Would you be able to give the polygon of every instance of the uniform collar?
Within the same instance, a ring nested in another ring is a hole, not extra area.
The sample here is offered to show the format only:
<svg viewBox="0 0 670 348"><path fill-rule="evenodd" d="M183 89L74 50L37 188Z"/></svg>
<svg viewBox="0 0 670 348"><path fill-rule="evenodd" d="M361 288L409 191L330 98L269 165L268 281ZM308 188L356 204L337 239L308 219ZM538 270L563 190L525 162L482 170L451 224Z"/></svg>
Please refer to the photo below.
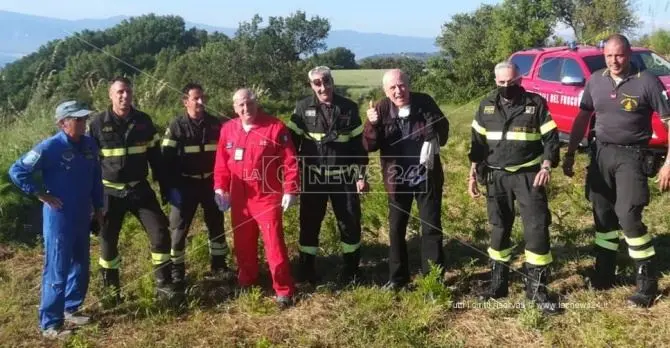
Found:
<svg viewBox="0 0 670 348"><path fill-rule="evenodd" d="M205 112L204 111L203 117L198 121L196 121L190 118L188 114L186 112L182 117L182 119L186 122L194 125L199 126L206 124L207 120L209 115Z"/></svg>
<svg viewBox="0 0 670 348"><path fill-rule="evenodd" d="M118 116L113 110L111 106L108 109L107 115L107 119L108 121L112 121L118 124L126 124L130 122L134 116L135 112L136 114L136 108L135 110L132 106L127 116L122 118L123 117Z"/></svg>
<svg viewBox="0 0 670 348"><path fill-rule="evenodd" d="M623 76L622 81L635 77L638 78L641 76L641 71L635 64L631 62L630 64L630 68L628 73L624 78ZM602 73L602 76L612 77L610 73L610 72L609 68L605 68Z"/></svg>

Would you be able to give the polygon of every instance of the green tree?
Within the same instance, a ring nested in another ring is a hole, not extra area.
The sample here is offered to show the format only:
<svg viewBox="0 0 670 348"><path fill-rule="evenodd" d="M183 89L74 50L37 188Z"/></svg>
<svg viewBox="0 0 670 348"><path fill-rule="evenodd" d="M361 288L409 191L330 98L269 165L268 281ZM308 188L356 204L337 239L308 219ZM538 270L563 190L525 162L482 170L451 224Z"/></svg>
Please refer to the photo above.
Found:
<svg viewBox="0 0 670 348"><path fill-rule="evenodd" d="M657 29L648 35L644 46L652 49L658 53L665 56L670 55L670 31L663 29Z"/></svg>
<svg viewBox="0 0 670 348"><path fill-rule="evenodd" d="M573 29L576 38L580 42L593 44L613 33L629 33L639 25L638 19L634 12L636 0L554 0L553 3L555 13L561 21Z"/></svg>
<svg viewBox="0 0 670 348"><path fill-rule="evenodd" d="M349 49L342 47L337 47L320 54L317 54L309 59L310 64L315 66L324 65L334 69L357 69L358 65L355 59L355 54Z"/></svg>
<svg viewBox="0 0 670 348"><path fill-rule="evenodd" d="M429 60L426 73L422 80L422 85L431 90L438 98L452 102L462 102L481 96L494 86L493 69L496 63L506 59L515 51L526 48L544 45L552 33L557 19L550 0L507 0L498 6L484 5L471 14L456 14L451 21L443 25L442 32L436 41L441 48L441 55Z"/></svg>

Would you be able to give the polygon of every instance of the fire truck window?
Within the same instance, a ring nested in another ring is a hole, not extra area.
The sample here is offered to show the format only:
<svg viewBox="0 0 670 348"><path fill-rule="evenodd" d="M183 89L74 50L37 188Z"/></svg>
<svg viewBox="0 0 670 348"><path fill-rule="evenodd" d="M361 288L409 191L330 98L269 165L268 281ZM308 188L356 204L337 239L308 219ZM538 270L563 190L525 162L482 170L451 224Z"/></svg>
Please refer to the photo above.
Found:
<svg viewBox="0 0 670 348"><path fill-rule="evenodd" d="M517 65L519 69L522 76L527 76L529 73L533 63L535 59L535 55L525 54L521 54L519 55L515 55L515 56L511 58L511 61Z"/></svg>
<svg viewBox="0 0 670 348"><path fill-rule="evenodd" d="M583 79L584 75L580 66L574 59L565 59L562 70L562 74L561 79L567 76L572 78L579 79Z"/></svg>
<svg viewBox="0 0 670 348"><path fill-rule="evenodd" d="M539 78L546 81L554 81L559 82L561 79L561 69L562 63L564 59L562 58L545 58L542 62L540 67Z"/></svg>

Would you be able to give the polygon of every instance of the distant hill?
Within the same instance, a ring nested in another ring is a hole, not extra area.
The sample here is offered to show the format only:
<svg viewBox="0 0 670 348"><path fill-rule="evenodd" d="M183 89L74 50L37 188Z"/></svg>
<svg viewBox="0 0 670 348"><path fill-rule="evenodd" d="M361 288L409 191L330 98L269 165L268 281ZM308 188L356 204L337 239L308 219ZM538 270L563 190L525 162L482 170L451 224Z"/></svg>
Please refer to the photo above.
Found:
<svg viewBox="0 0 670 348"><path fill-rule="evenodd" d="M439 54L438 52L404 52L400 53L387 53L377 54L369 56L364 59L370 59L391 58L409 58L418 60L422 61L426 61L430 58L435 56Z"/></svg>
<svg viewBox="0 0 670 348"><path fill-rule="evenodd" d="M68 20L29 15L6 11L0 11L0 66L12 61L23 55L33 52L48 41L65 37L85 29L96 30L109 28L129 17L125 16L119 16L101 19ZM439 49L434 45L435 38L402 36L376 33L365 33L348 30L331 30L330 34L326 41L328 48L346 47L356 54L356 60L375 55L398 52L435 52ZM186 22L186 28L195 27L209 31L218 31L230 36L234 35L236 28L219 27L190 22Z"/></svg>

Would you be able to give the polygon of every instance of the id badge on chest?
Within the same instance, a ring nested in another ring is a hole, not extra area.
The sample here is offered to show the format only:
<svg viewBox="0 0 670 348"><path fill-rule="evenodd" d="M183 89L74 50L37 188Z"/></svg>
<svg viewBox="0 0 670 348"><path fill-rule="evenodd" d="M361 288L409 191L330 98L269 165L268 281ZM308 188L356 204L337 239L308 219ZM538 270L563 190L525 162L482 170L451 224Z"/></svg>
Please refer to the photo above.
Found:
<svg viewBox="0 0 670 348"><path fill-rule="evenodd" d="M234 160L237 161L241 161L243 158L244 153L244 149L242 148L236 148L234 154Z"/></svg>

